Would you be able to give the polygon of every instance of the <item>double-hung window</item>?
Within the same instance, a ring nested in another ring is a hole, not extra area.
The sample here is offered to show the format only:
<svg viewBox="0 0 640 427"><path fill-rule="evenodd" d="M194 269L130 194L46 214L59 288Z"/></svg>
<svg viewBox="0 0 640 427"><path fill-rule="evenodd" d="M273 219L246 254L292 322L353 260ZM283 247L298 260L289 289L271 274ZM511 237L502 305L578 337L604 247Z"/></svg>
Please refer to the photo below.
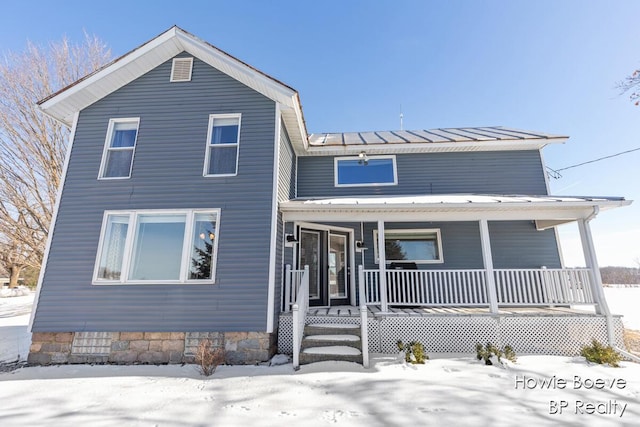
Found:
<svg viewBox="0 0 640 427"><path fill-rule="evenodd" d="M138 132L139 118L129 118L125 119L111 119L109 122L101 166L99 176L102 179L108 179L129 178L131 174L132 165Z"/></svg>
<svg viewBox="0 0 640 427"><path fill-rule="evenodd" d="M417 264L438 263L443 263L442 245L440 231L439 229L398 229L398 230L385 230L385 257L387 262L412 262ZM374 230L374 240L375 246L374 250L376 262L379 262L378 251L378 241L379 235L377 230Z"/></svg>
<svg viewBox="0 0 640 427"><path fill-rule="evenodd" d="M367 157L365 154L358 157L337 157L334 161L334 183L336 187L367 186L396 185L397 183L396 161L395 156L377 156Z"/></svg>
<svg viewBox="0 0 640 427"><path fill-rule="evenodd" d="M105 214L94 276L94 284L104 284L214 283L220 210L177 210L175 211L110 211Z"/></svg>
<svg viewBox="0 0 640 427"><path fill-rule="evenodd" d="M204 170L204 176L232 176L237 174L238 164L239 138L240 134L241 114L212 114L209 118L207 141Z"/></svg>

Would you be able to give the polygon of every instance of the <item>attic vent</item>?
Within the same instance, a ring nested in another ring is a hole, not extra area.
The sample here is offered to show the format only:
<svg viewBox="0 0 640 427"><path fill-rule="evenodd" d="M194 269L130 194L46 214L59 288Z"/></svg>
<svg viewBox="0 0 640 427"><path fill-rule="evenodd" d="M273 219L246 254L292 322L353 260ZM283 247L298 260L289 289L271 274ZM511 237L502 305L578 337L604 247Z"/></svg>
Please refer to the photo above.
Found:
<svg viewBox="0 0 640 427"><path fill-rule="evenodd" d="M190 81L192 72L193 58L174 58L173 61L170 82L181 82Z"/></svg>

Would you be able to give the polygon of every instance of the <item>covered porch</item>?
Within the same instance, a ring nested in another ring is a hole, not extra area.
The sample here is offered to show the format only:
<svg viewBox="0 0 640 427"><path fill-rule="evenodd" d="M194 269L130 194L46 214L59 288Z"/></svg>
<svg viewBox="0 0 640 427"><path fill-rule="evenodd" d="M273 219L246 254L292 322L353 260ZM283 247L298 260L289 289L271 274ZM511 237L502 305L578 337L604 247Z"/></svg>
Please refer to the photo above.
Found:
<svg viewBox="0 0 640 427"><path fill-rule="evenodd" d="M605 300L589 222L602 210L623 206L630 202L617 198L559 197L551 196L430 195L413 197L398 196L292 200L279 204L287 234L283 237L291 249L283 278L281 327L285 334L290 321L298 331L297 340L301 340L301 331L308 322L343 322L360 324L364 335L368 333L371 351L390 351L397 339L418 339L444 351L455 351L485 338L495 343L507 342L525 352L568 353L594 337L610 343L620 343L621 321L613 318ZM318 281L327 267L331 275L331 262L318 268L305 261L316 258L302 257L300 230L316 227L330 236L334 228L347 237L349 247L343 258L349 259L345 274L347 301L340 299L333 304L331 298L317 307L312 306L310 296L318 287L310 282ZM566 223L576 223L580 233L586 266L582 268L565 268L562 263L554 227ZM431 260L409 259L398 262L397 249L390 248L388 236L399 239L400 245L415 232L424 240L431 239Z"/></svg>

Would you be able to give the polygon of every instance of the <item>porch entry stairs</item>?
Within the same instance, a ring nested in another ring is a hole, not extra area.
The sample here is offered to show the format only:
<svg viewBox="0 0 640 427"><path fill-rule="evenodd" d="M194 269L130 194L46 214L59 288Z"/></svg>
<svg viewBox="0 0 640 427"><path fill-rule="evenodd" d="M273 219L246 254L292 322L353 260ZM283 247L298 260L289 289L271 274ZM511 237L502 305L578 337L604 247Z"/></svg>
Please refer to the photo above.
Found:
<svg viewBox="0 0 640 427"><path fill-rule="evenodd" d="M294 369L298 369L300 365L324 361L345 361L359 363L365 367L369 367L368 330L368 308L363 302L360 307L353 307L343 308L349 313L344 313L340 316L340 309L334 308L325 310L335 312L338 316L325 317L332 322L309 322L308 316L310 312L319 310L308 306L309 292L309 269L307 265L303 270L292 270L290 265L286 265L286 304L285 311L291 311L292 318L293 352L293 363ZM362 283L360 291L364 294L364 287Z"/></svg>
<svg viewBox="0 0 640 427"><path fill-rule="evenodd" d="M304 326L304 334L301 347L300 360L300 365L324 361L345 361L358 363L362 364L362 352L361 329L359 325L349 324L327 324L315 323Z"/></svg>

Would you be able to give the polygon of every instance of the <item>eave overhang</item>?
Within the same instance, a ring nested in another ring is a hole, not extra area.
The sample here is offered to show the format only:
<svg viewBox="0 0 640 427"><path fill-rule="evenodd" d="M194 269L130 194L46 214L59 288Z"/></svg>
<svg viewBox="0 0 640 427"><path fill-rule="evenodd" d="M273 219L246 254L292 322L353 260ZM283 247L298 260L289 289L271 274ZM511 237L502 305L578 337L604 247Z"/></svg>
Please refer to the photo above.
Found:
<svg viewBox="0 0 640 427"><path fill-rule="evenodd" d="M155 38L59 91L38 102L40 109L50 116L68 126L72 125L74 114L84 109L182 52L187 52L281 105L282 116L293 144L298 152L307 147L307 133L298 92L294 89L241 61L225 52L185 31L175 26Z"/></svg>
<svg viewBox="0 0 640 427"><path fill-rule="evenodd" d="M542 229L592 216L595 208L601 211L628 205L633 202L622 198L608 197L529 196L504 195L450 195L365 197L352 197L281 201L279 206L284 220L327 221L376 221L380 219L391 221L476 221L481 219L492 220L530 220L538 222L538 228Z"/></svg>

